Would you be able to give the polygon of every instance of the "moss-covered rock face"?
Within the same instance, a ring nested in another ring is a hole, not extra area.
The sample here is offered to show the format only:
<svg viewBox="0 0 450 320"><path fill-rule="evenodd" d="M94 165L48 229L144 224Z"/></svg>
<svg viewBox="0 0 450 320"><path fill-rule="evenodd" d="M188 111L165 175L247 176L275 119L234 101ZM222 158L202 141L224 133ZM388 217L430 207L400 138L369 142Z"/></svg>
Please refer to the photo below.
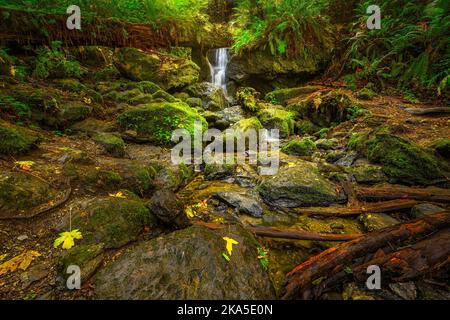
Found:
<svg viewBox="0 0 450 320"><path fill-rule="evenodd" d="M39 140L38 136L31 131L21 127L15 126L4 121L0 120L0 154L9 155L13 155L22 154L27 152L35 146Z"/></svg>
<svg viewBox="0 0 450 320"><path fill-rule="evenodd" d="M125 144L122 138L115 134L109 133L99 133L93 137L94 141L95 141L105 148L106 152L107 152L112 155L118 157L123 157L125 154Z"/></svg>
<svg viewBox="0 0 450 320"><path fill-rule="evenodd" d="M320 127L312 123L311 121L302 119L296 122L296 131L301 135L306 135L304 134L312 135L319 131L320 129Z"/></svg>
<svg viewBox="0 0 450 320"><path fill-rule="evenodd" d="M142 196L146 195L154 189L155 185L154 181L156 174L156 170L150 165L145 165L135 161L124 159L114 159L113 163L109 165L104 165L96 167L83 165L66 164L65 169L66 174L70 176L77 177L84 184L111 191L116 191L120 188L130 190Z"/></svg>
<svg viewBox="0 0 450 320"><path fill-rule="evenodd" d="M450 160L450 139L446 138L435 141L432 145L432 148L441 156L449 160Z"/></svg>
<svg viewBox="0 0 450 320"><path fill-rule="evenodd" d="M200 115L196 109L191 108L186 104L182 102L175 103L159 103L149 104L141 107L130 109L118 117L118 122L121 127L126 130L135 130L140 137L162 144L172 144L171 138L173 130L183 128L193 135L194 133L195 122L201 122L204 131L207 129L207 121Z"/></svg>
<svg viewBox="0 0 450 320"><path fill-rule="evenodd" d="M323 87L315 86L307 86L303 87L289 88L275 90L265 95L265 100L273 104L280 104L285 105L288 100L292 98L307 95L317 91Z"/></svg>
<svg viewBox="0 0 450 320"><path fill-rule="evenodd" d="M295 112L297 118L305 119L309 120L319 127L329 127L335 124L348 120L348 111L354 104L350 97L346 94L338 90L327 93L323 96L319 95L313 95L300 102L288 106L288 110Z"/></svg>
<svg viewBox="0 0 450 320"><path fill-rule="evenodd" d="M315 144L311 139L305 138L303 139L298 139L292 140L282 147L282 151L288 154L300 156L311 156L317 149Z"/></svg>
<svg viewBox="0 0 450 320"><path fill-rule="evenodd" d="M36 178L31 175L19 172L4 172L0 174L0 206L2 213L10 211L11 212L29 209L33 208L46 203L52 198L53 192L48 184L39 179Z"/></svg>
<svg viewBox="0 0 450 320"><path fill-rule="evenodd" d="M294 117L293 113L284 110L280 108L272 107L265 109L261 110L258 114L258 118L265 129L278 129L280 134L280 138L286 138L293 134L295 125Z"/></svg>
<svg viewBox="0 0 450 320"><path fill-rule="evenodd" d="M346 195L336 192L336 186L320 175L317 165L306 161L300 161L292 166L287 166L280 168L277 174L273 176L265 178L262 183L258 186L258 190L265 202L271 205L285 207L316 206L328 206L332 204L341 203L346 201Z"/></svg>
<svg viewBox="0 0 450 320"><path fill-rule="evenodd" d="M162 56L162 54L149 54L137 49L131 48L122 48L116 50L114 58L114 64L123 76L135 81L153 81L162 87L166 90L185 87L198 82L200 71L199 67L190 60L175 58L171 56Z"/></svg>
<svg viewBox="0 0 450 320"><path fill-rule="evenodd" d="M238 89L236 93L236 97L238 102L243 108L245 110L250 112L255 113L260 110L259 101L259 93L254 89L250 87L243 87Z"/></svg>
<svg viewBox="0 0 450 320"><path fill-rule="evenodd" d="M89 203L86 209L75 214L72 219L72 229L79 229L83 236L82 244L98 244L103 243L105 248L118 248L132 241L136 240L138 236L143 230L144 226L154 227L157 222L155 217L151 214L142 201L128 193L124 193L126 198L118 198L112 197L96 199Z"/></svg>
<svg viewBox="0 0 450 320"><path fill-rule="evenodd" d="M254 237L239 225L231 225L215 232L199 226L194 226L167 234L157 238L144 242L127 252L98 272L95 278L96 298L101 299L239 299L275 299L274 290L268 275L261 265L258 259L257 243ZM226 243L222 238L226 236L236 240L238 244L233 246L233 251L228 263L221 254L226 252Z"/></svg>
<svg viewBox="0 0 450 320"><path fill-rule="evenodd" d="M100 265L104 257L103 253L104 251L104 247L103 243L99 243L101 244L78 245L72 248L61 256L58 261L58 270L60 274L63 278L67 278L70 274L67 273L68 266L75 265L80 267L81 275L81 282L83 283L87 280L94 274L96 270Z"/></svg>
<svg viewBox="0 0 450 320"><path fill-rule="evenodd" d="M258 118L254 117L250 117L252 118L243 119L235 123L232 127L237 135L234 136L238 137L245 133L249 130L253 130L257 131L261 129L263 129L263 127L261 123Z"/></svg>
<svg viewBox="0 0 450 320"><path fill-rule="evenodd" d="M366 142L368 159L372 162L382 164L384 173L389 177L391 182L396 183L401 183L409 185L425 185L433 183L435 180L444 179L445 177L435 156L427 150L415 144L396 136L386 133L376 133Z"/></svg>

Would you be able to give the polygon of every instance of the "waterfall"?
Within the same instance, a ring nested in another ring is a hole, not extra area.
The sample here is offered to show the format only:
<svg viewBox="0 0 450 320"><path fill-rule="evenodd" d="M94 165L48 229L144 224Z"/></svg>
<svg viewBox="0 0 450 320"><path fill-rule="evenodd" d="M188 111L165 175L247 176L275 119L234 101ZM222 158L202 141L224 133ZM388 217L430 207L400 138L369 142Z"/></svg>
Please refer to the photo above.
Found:
<svg viewBox="0 0 450 320"><path fill-rule="evenodd" d="M229 63L229 49L227 48L214 49L214 57L215 61L210 65L211 73L211 82L215 85L223 88L224 92L227 94L226 76L228 61Z"/></svg>

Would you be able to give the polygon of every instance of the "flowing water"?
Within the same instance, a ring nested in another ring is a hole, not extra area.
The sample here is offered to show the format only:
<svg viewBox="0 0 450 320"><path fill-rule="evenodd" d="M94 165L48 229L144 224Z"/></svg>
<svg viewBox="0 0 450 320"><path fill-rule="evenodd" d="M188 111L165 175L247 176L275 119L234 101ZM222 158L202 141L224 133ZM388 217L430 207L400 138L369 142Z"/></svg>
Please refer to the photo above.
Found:
<svg viewBox="0 0 450 320"><path fill-rule="evenodd" d="M226 78L227 74L227 67L229 60L229 48L218 48L220 49L215 49L213 53L214 59L213 63L210 64L211 74L211 82L215 85L223 88L226 94L227 92Z"/></svg>

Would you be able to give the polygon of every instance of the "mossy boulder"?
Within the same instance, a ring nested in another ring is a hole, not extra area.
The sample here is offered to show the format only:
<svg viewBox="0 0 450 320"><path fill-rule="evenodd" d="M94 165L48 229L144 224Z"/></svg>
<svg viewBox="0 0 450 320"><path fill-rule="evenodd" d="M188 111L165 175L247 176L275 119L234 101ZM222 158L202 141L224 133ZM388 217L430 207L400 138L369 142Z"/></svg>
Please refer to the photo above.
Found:
<svg viewBox="0 0 450 320"><path fill-rule="evenodd" d="M367 184L374 184L383 182L387 182L388 179L386 175L385 175L381 166L366 164L368 165L364 165L352 167L349 168L349 171L353 176L358 183Z"/></svg>
<svg viewBox="0 0 450 320"><path fill-rule="evenodd" d="M87 104L81 102L75 101L69 101L63 102L59 105L59 110L53 115L48 115L43 121L46 125L58 128L70 126L76 122L81 121L89 117L93 110L93 107Z"/></svg>
<svg viewBox="0 0 450 320"><path fill-rule="evenodd" d="M281 151L288 154L292 155L301 156L311 156L317 149L315 144L312 140L308 138L303 138L305 139L295 139L290 141L285 145L282 147Z"/></svg>
<svg viewBox="0 0 450 320"><path fill-rule="evenodd" d="M117 157L121 157L125 156L125 144L123 140L119 135L111 133L99 133L93 137L94 141L101 145L106 151L107 152L112 155Z"/></svg>
<svg viewBox="0 0 450 320"><path fill-rule="evenodd" d="M40 179L36 178L32 175L19 172L9 172L5 171L0 174L0 208L2 213L15 212L17 215L17 211L28 210L46 203L52 199L54 192L49 185Z"/></svg>
<svg viewBox="0 0 450 320"><path fill-rule="evenodd" d="M276 206L287 207L318 206L328 206L333 204L346 202L346 196L342 193L337 191L336 186L321 175L316 164L305 161L298 161L294 164L280 168L276 175L265 178L257 188L264 201L270 205Z"/></svg>
<svg viewBox="0 0 450 320"><path fill-rule="evenodd" d="M261 129L263 129L263 127L261 123L258 118L254 117L249 118L243 119L235 123L232 127L232 130L233 128L235 134L235 138L238 138L244 135L250 130L253 130L257 132Z"/></svg>
<svg viewBox="0 0 450 320"><path fill-rule="evenodd" d="M235 173L236 169L236 165L234 164L206 164L205 167L204 172L206 181L207 180L219 180L224 179L230 177Z"/></svg>
<svg viewBox="0 0 450 320"><path fill-rule="evenodd" d="M196 109L191 108L186 104L182 102L166 103L155 103L146 105L126 111L119 116L118 122L121 127L126 130L134 130L139 136L147 139L150 141L162 144L172 144L171 138L173 130L178 129L185 129L192 135L194 134L195 124L197 122L201 123L203 131L207 129L207 121L200 115Z"/></svg>
<svg viewBox="0 0 450 320"><path fill-rule="evenodd" d="M367 213L359 216L358 220L361 222L367 232L372 232L386 228L395 225L399 223L399 221L392 217L386 214L380 213Z"/></svg>
<svg viewBox="0 0 450 320"><path fill-rule="evenodd" d="M82 244L98 244L102 243L106 249L111 248L118 248L136 239L143 230L145 226L153 227L157 225L157 220L146 207L144 203L135 196L130 193L124 193L124 198L112 197L98 198L93 200L87 205L85 209L78 212L72 217L72 229L79 229L83 236Z"/></svg>
<svg viewBox="0 0 450 320"><path fill-rule="evenodd" d="M277 104L286 105L287 101L295 97L298 97L308 95L322 89L322 87L316 86L303 86L305 87L288 88L282 89L278 89L268 93L265 97L265 100L273 104Z"/></svg>
<svg viewBox="0 0 450 320"><path fill-rule="evenodd" d="M198 82L200 74L200 69L193 61L159 53L146 53L138 49L130 48L121 48L116 50L114 57L114 64L121 74L125 77L135 81L152 81L156 83L166 90L182 88Z"/></svg>
<svg viewBox="0 0 450 320"><path fill-rule="evenodd" d="M59 272L61 276L65 279L71 275L67 273L69 266L74 265L80 267L81 275L81 283L84 283L93 275L100 265L104 258L104 246L103 242L98 244L77 245L66 252L64 252L58 261L57 266Z"/></svg>
<svg viewBox="0 0 450 320"><path fill-rule="evenodd" d="M442 138L444 139L440 139L434 142L431 147L436 151L436 153L445 158L448 160L450 160L450 139L448 138Z"/></svg>
<svg viewBox="0 0 450 320"><path fill-rule="evenodd" d="M383 165L383 171L389 178L391 183L397 183L409 185L428 185L437 180L445 179L445 169L432 152L414 143L397 136L390 134L388 129L382 128L369 133L353 135L349 143L349 147L353 148L366 155L371 162Z"/></svg>
<svg viewBox="0 0 450 320"><path fill-rule="evenodd" d="M11 124L7 122L0 120L0 154L9 155L13 155L22 154L27 152L36 146L39 140L38 135L30 130L17 126Z"/></svg>
<svg viewBox="0 0 450 320"><path fill-rule="evenodd" d="M265 109L261 110L258 114L258 118L265 129L278 129L281 138L286 138L294 133L295 123L294 116L291 112L275 107Z"/></svg>
<svg viewBox="0 0 450 320"><path fill-rule="evenodd" d="M297 133L301 135L312 135L319 131L320 129L320 127L312 123L311 121L303 119L299 119L295 124Z"/></svg>
<svg viewBox="0 0 450 320"><path fill-rule="evenodd" d="M244 299L275 299L275 293L268 275L261 265L258 258L258 244L254 237L240 225L230 225L225 228L214 231L198 226L194 226L167 234L160 237L143 242L119 257L95 275L95 298L100 299L124 299L128 300L141 299L145 300L158 299ZM224 236L237 240L238 244L233 246L233 253L229 261L224 260L225 243Z"/></svg>
<svg viewBox="0 0 450 320"><path fill-rule="evenodd" d="M293 111L298 119L305 119L309 120L316 125L320 127L328 127L348 120L348 110L355 104L347 94L342 92L343 91L335 90L323 95L312 95L302 101L289 105L288 110Z"/></svg>

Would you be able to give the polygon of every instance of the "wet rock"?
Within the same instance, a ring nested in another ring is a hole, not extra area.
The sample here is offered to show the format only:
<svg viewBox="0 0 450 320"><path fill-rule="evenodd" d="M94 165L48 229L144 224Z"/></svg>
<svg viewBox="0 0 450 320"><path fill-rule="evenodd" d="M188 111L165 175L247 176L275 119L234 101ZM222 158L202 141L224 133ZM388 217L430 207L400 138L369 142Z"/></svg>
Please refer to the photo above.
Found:
<svg viewBox="0 0 450 320"><path fill-rule="evenodd" d="M26 235L21 235L17 237L18 242L19 241L23 241L28 239L29 237Z"/></svg>
<svg viewBox="0 0 450 320"><path fill-rule="evenodd" d="M95 280L95 298L100 299L142 299L146 300L159 299L275 299L274 290L268 276L257 259L257 243L253 236L242 227L238 225L231 225L223 230L214 231L198 226L194 226L143 242L122 255L116 260L97 273ZM226 252L224 236L234 239L239 243L233 246L233 250L229 263L223 258L222 253Z"/></svg>
<svg viewBox="0 0 450 320"><path fill-rule="evenodd" d="M408 282L406 283L391 283L390 282L389 287L394 293L400 297L405 300L415 300L417 297L417 290L415 285L414 282Z"/></svg>
<svg viewBox="0 0 450 320"><path fill-rule="evenodd" d="M258 114L258 118L265 129L278 129L281 138L286 138L293 134L295 125L294 117L292 113L280 108L272 107L265 109L261 110Z"/></svg>
<svg viewBox="0 0 450 320"><path fill-rule="evenodd" d="M337 146L338 142L338 140L333 138L334 139L320 139L315 142L315 144L318 149L327 150L333 149Z"/></svg>
<svg viewBox="0 0 450 320"><path fill-rule="evenodd" d="M386 214L380 213L367 213L359 216L358 220L362 223L364 227L367 232L371 232L386 228L395 225L399 223L399 221L392 217Z"/></svg>
<svg viewBox="0 0 450 320"><path fill-rule="evenodd" d="M311 121L303 119L301 119L296 122L296 131L297 131L299 135L312 135L319 131L320 129L320 127L312 123Z"/></svg>
<svg viewBox="0 0 450 320"><path fill-rule="evenodd" d="M166 189L157 191L152 197L147 206L154 215L164 224L171 227L175 227L176 229L180 229L188 227L191 223L184 212L184 207L173 192Z"/></svg>
<svg viewBox="0 0 450 320"><path fill-rule="evenodd" d="M250 215L254 217L261 217L263 213L263 209L258 200L257 195L241 194L237 192L219 192L214 196L224 202L228 205L236 209L241 213Z"/></svg>
<svg viewBox="0 0 450 320"><path fill-rule="evenodd" d="M187 98L185 101L190 107L200 109L202 108L203 104L202 100L199 98Z"/></svg>
<svg viewBox="0 0 450 320"><path fill-rule="evenodd" d="M93 163L93 159L90 158L87 152L77 149L63 147L59 149L63 154L58 160L59 163L64 164L68 163L72 163L76 164L77 163L86 164Z"/></svg>
<svg viewBox="0 0 450 320"><path fill-rule="evenodd" d="M193 168L182 164L178 166L165 164L156 162L152 162L151 165L156 171L155 177L153 182L156 188L163 189L168 189L173 191L177 191L181 187L187 184L194 178L195 174Z"/></svg>
<svg viewBox="0 0 450 320"><path fill-rule="evenodd" d="M343 156L334 162L335 165L346 167L350 167L355 161L358 157L358 153L354 151L350 151L342 154Z"/></svg>
<svg viewBox="0 0 450 320"><path fill-rule="evenodd" d="M80 102L74 101L69 101L60 103L58 110L55 114L48 114L44 117L43 122L45 124L52 127L66 127L71 125L76 122L81 121L89 117L93 110L92 106Z"/></svg>
<svg viewBox="0 0 450 320"><path fill-rule="evenodd" d="M411 217L416 218L422 217L423 216L445 211L443 208L436 205L431 204L427 203L423 203L415 206L411 209L411 214L410 212Z"/></svg>
<svg viewBox="0 0 450 320"><path fill-rule="evenodd" d="M316 150L316 146L314 142L310 139L308 138L304 138L302 139L295 139L290 141L285 145L282 147L281 151L288 154L292 155L301 156L311 156Z"/></svg>
<svg viewBox="0 0 450 320"><path fill-rule="evenodd" d="M207 82L203 82L191 86L185 89L185 90L190 96L201 99L203 108L207 110L214 111L218 111L222 110L227 107L228 107L229 103L223 88L219 87Z"/></svg>
<svg viewBox="0 0 450 320"><path fill-rule="evenodd" d="M118 248L136 239L143 230L145 226L154 227L156 224L156 218L146 207L142 201L136 196L129 192L125 192L122 197L109 197L94 199L88 203L85 209L78 212L72 217L72 229L78 229L82 231L83 237L82 244L98 244L103 243L105 248Z"/></svg>
<svg viewBox="0 0 450 320"><path fill-rule="evenodd" d="M137 49L131 48L122 48L116 50L114 57L114 64L119 71L123 76L135 81L153 81L166 90L185 87L197 82L200 75L200 70L198 66L190 60L174 58L170 56L164 56L160 53L155 53L149 54Z"/></svg>
<svg viewBox="0 0 450 320"><path fill-rule="evenodd" d="M265 178L262 183L258 186L258 190L265 202L271 205L285 207L318 206L328 206L333 204L346 202L346 195L336 191L336 186L332 183L320 175L317 165L306 161L300 161L292 166L287 166L280 168L277 174L273 176Z"/></svg>
<svg viewBox="0 0 450 320"><path fill-rule="evenodd" d="M102 120L100 120L93 118L88 118L84 120L79 122L78 122L70 127L71 132L86 134L84 135L92 136L96 134L96 133L105 132L110 132L115 130L115 123Z"/></svg>
<svg viewBox="0 0 450 320"><path fill-rule="evenodd" d="M42 180L31 175L19 172L11 172L3 171L0 175L0 212L3 213L14 212L33 208L48 202L53 196L54 192L49 185Z"/></svg>
<svg viewBox="0 0 450 320"><path fill-rule="evenodd" d="M148 139L153 142L163 144L173 144L172 139L172 132L176 129L183 128L193 135L194 131L195 122L201 122L204 131L207 129L207 121L198 113L196 109L191 108L186 104L182 102L166 103L154 103L131 109L121 114L118 119L118 123L123 130L135 130L139 137Z"/></svg>
<svg viewBox="0 0 450 320"><path fill-rule="evenodd" d="M236 168L236 164L206 164L205 167L204 171L205 179L208 180L222 180L232 176L235 172Z"/></svg>
<svg viewBox="0 0 450 320"><path fill-rule="evenodd" d="M23 154L35 147L39 140L38 136L30 130L13 125L1 120L0 121L0 154L9 155Z"/></svg>
<svg viewBox="0 0 450 320"><path fill-rule="evenodd" d="M223 115L223 119L232 124L233 124L245 118L244 116L244 112L242 108L242 107L237 105L237 106L228 107L221 111L219 113Z"/></svg>
<svg viewBox="0 0 450 320"><path fill-rule="evenodd" d="M363 165L359 166L353 167L349 169L358 183L369 184L374 184L383 182L387 182L388 178L387 177L380 166L368 165Z"/></svg>
<svg viewBox="0 0 450 320"><path fill-rule="evenodd" d="M357 284L353 283L347 283L344 287L344 292L343 290L342 296L344 300L376 300L374 296L369 292L366 290L359 288Z"/></svg>
<svg viewBox="0 0 450 320"><path fill-rule="evenodd" d="M112 133L99 133L93 137L93 140L102 146L105 150L105 151L113 156L118 157L124 157L125 155L125 144L123 140L119 135Z"/></svg>

